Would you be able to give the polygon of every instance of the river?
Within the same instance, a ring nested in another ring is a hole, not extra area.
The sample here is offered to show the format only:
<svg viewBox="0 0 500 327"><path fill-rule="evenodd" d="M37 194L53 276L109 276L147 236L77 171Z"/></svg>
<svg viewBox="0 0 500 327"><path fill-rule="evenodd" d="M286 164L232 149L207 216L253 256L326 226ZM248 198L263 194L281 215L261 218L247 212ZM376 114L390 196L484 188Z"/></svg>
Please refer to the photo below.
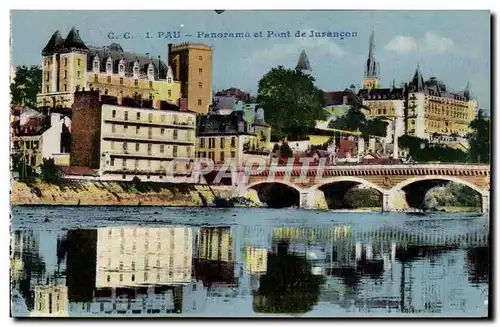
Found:
<svg viewBox="0 0 500 327"><path fill-rule="evenodd" d="M489 271L489 218L462 214L439 213L426 217L400 213L345 213L288 209L223 209L136 207L13 207L11 224L12 316L87 317L143 317L152 316L221 317L284 316L323 317L382 317L391 316L488 317Z"/></svg>

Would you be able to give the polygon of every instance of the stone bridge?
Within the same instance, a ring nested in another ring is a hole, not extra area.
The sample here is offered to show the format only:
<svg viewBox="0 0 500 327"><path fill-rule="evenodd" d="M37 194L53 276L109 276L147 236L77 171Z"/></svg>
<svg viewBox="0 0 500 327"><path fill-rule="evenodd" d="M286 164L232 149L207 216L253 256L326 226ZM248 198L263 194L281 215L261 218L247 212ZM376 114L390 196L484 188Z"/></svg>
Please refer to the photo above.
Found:
<svg viewBox="0 0 500 327"><path fill-rule="evenodd" d="M299 203L301 208L312 209L316 208L318 194L322 194L320 188L333 184L343 182L350 182L354 184L360 184L378 190L383 197L382 211L404 210L395 204L397 198L407 193L409 188L413 190L411 198L420 197L422 201L427 191L431 188L442 183L451 181L467 186L479 193L482 199L482 213L488 213L490 206L490 165L453 164L398 164L394 165L371 165L327 166L323 167L317 166L302 167L298 166L269 166L262 169L252 169L236 172L245 176L233 176L237 179L238 193L241 197L250 189L262 184L283 184L296 190L300 195Z"/></svg>

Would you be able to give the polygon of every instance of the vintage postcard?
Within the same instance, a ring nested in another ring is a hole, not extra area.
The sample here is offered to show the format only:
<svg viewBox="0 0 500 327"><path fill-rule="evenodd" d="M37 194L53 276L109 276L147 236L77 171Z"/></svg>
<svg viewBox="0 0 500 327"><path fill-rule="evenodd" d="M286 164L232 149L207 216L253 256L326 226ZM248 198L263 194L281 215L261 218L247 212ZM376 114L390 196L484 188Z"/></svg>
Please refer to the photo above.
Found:
<svg viewBox="0 0 500 327"><path fill-rule="evenodd" d="M195 11L23 11L11 11L10 126L11 206L10 291L11 317L81 318L256 317L407 317L490 317L490 213L491 145L490 58L491 15L489 11L262 11L209 10Z"/></svg>

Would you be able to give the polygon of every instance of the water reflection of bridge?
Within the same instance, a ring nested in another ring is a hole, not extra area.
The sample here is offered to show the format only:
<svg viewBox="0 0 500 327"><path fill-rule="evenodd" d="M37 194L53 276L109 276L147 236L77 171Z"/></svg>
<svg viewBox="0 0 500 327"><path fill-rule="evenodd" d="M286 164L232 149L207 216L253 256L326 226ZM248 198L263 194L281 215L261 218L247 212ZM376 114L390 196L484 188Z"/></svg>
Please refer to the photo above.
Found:
<svg viewBox="0 0 500 327"><path fill-rule="evenodd" d="M454 233L442 230L431 230L424 228L418 228L408 229L393 227L382 227L375 230L365 231L355 230L355 227L351 225L326 225L328 226L306 227L294 227L276 228L273 233L274 237L277 239L292 241L306 240L311 243L325 243L330 244L335 241L338 241L367 244L375 242L386 242L390 243L395 242L398 247L419 246L426 246L447 247L451 246L466 247L480 247L489 245L489 234L488 230L473 230L462 233Z"/></svg>

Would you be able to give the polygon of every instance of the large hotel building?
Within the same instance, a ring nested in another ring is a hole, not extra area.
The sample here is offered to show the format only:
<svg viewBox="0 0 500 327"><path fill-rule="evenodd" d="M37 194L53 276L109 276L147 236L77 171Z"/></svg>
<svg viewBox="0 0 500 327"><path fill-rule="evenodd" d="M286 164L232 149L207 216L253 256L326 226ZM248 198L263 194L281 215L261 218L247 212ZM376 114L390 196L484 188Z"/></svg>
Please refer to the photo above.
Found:
<svg viewBox="0 0 500 327"><path fill-rule="evenodd" d="M471 95L468 82L464 90L459 92L451 92L443 82L434 77L424 80L422 73L418 64L412 79L408 83L404 83L398 88L393 81L392 87L386 88L380 88L380 68L375 59L375 45L374 34L372 33L369 44L369 52L365 67L365 74L363 82L363 88L359 90L358 95L365 109L364 113L367 118L374 118L378 117L389 122L388 142L392 142L394 136L398 137L405 134L442 143L447 143L463 149L468 146L466 136L469 132L469 123L477 116L478 103Z"/></svg>
<svg viewBox="0 0 500 327"><path fill-rule="evenodd" d="M158 110L146 107L142 107L136 103L131 103L127 105L117 105L115 98L105 98L96 91L76 92L73 107L72 145L69 165L79 167L88 167L99 171L100 178L116 180L131 180L136 177L142 180L157 181L163 181L168 169L174 169L175 173L186 174L190 168L190 161L195 158L195 144L196 114L192 112L172 110ZM172 166L172 159L183 158L185 162L177 162Z"/></svg>
<svg viewBox="0 0 500 327"><path fill-rule="evenodd" d="M167 65L159 56L155 58L149 54L137 54L124 51L122 47L116 43L103 47L95 47L87 46L82 40L77 29L73 28L64 40L58 30L54 33L42 51L42 65L43 69L42 90L37 96L37 107L70 108L74 100L74 92L82 90L98 90L100 94L116 97L120 103L123 98L145 99L152 102L152 108L157 109L163 106L173 105L180 106L180 98L186 98L188 110L205 114L211 101L211 48L205 45L184 44L168 46L168 61L172 66Z"/></svg>

